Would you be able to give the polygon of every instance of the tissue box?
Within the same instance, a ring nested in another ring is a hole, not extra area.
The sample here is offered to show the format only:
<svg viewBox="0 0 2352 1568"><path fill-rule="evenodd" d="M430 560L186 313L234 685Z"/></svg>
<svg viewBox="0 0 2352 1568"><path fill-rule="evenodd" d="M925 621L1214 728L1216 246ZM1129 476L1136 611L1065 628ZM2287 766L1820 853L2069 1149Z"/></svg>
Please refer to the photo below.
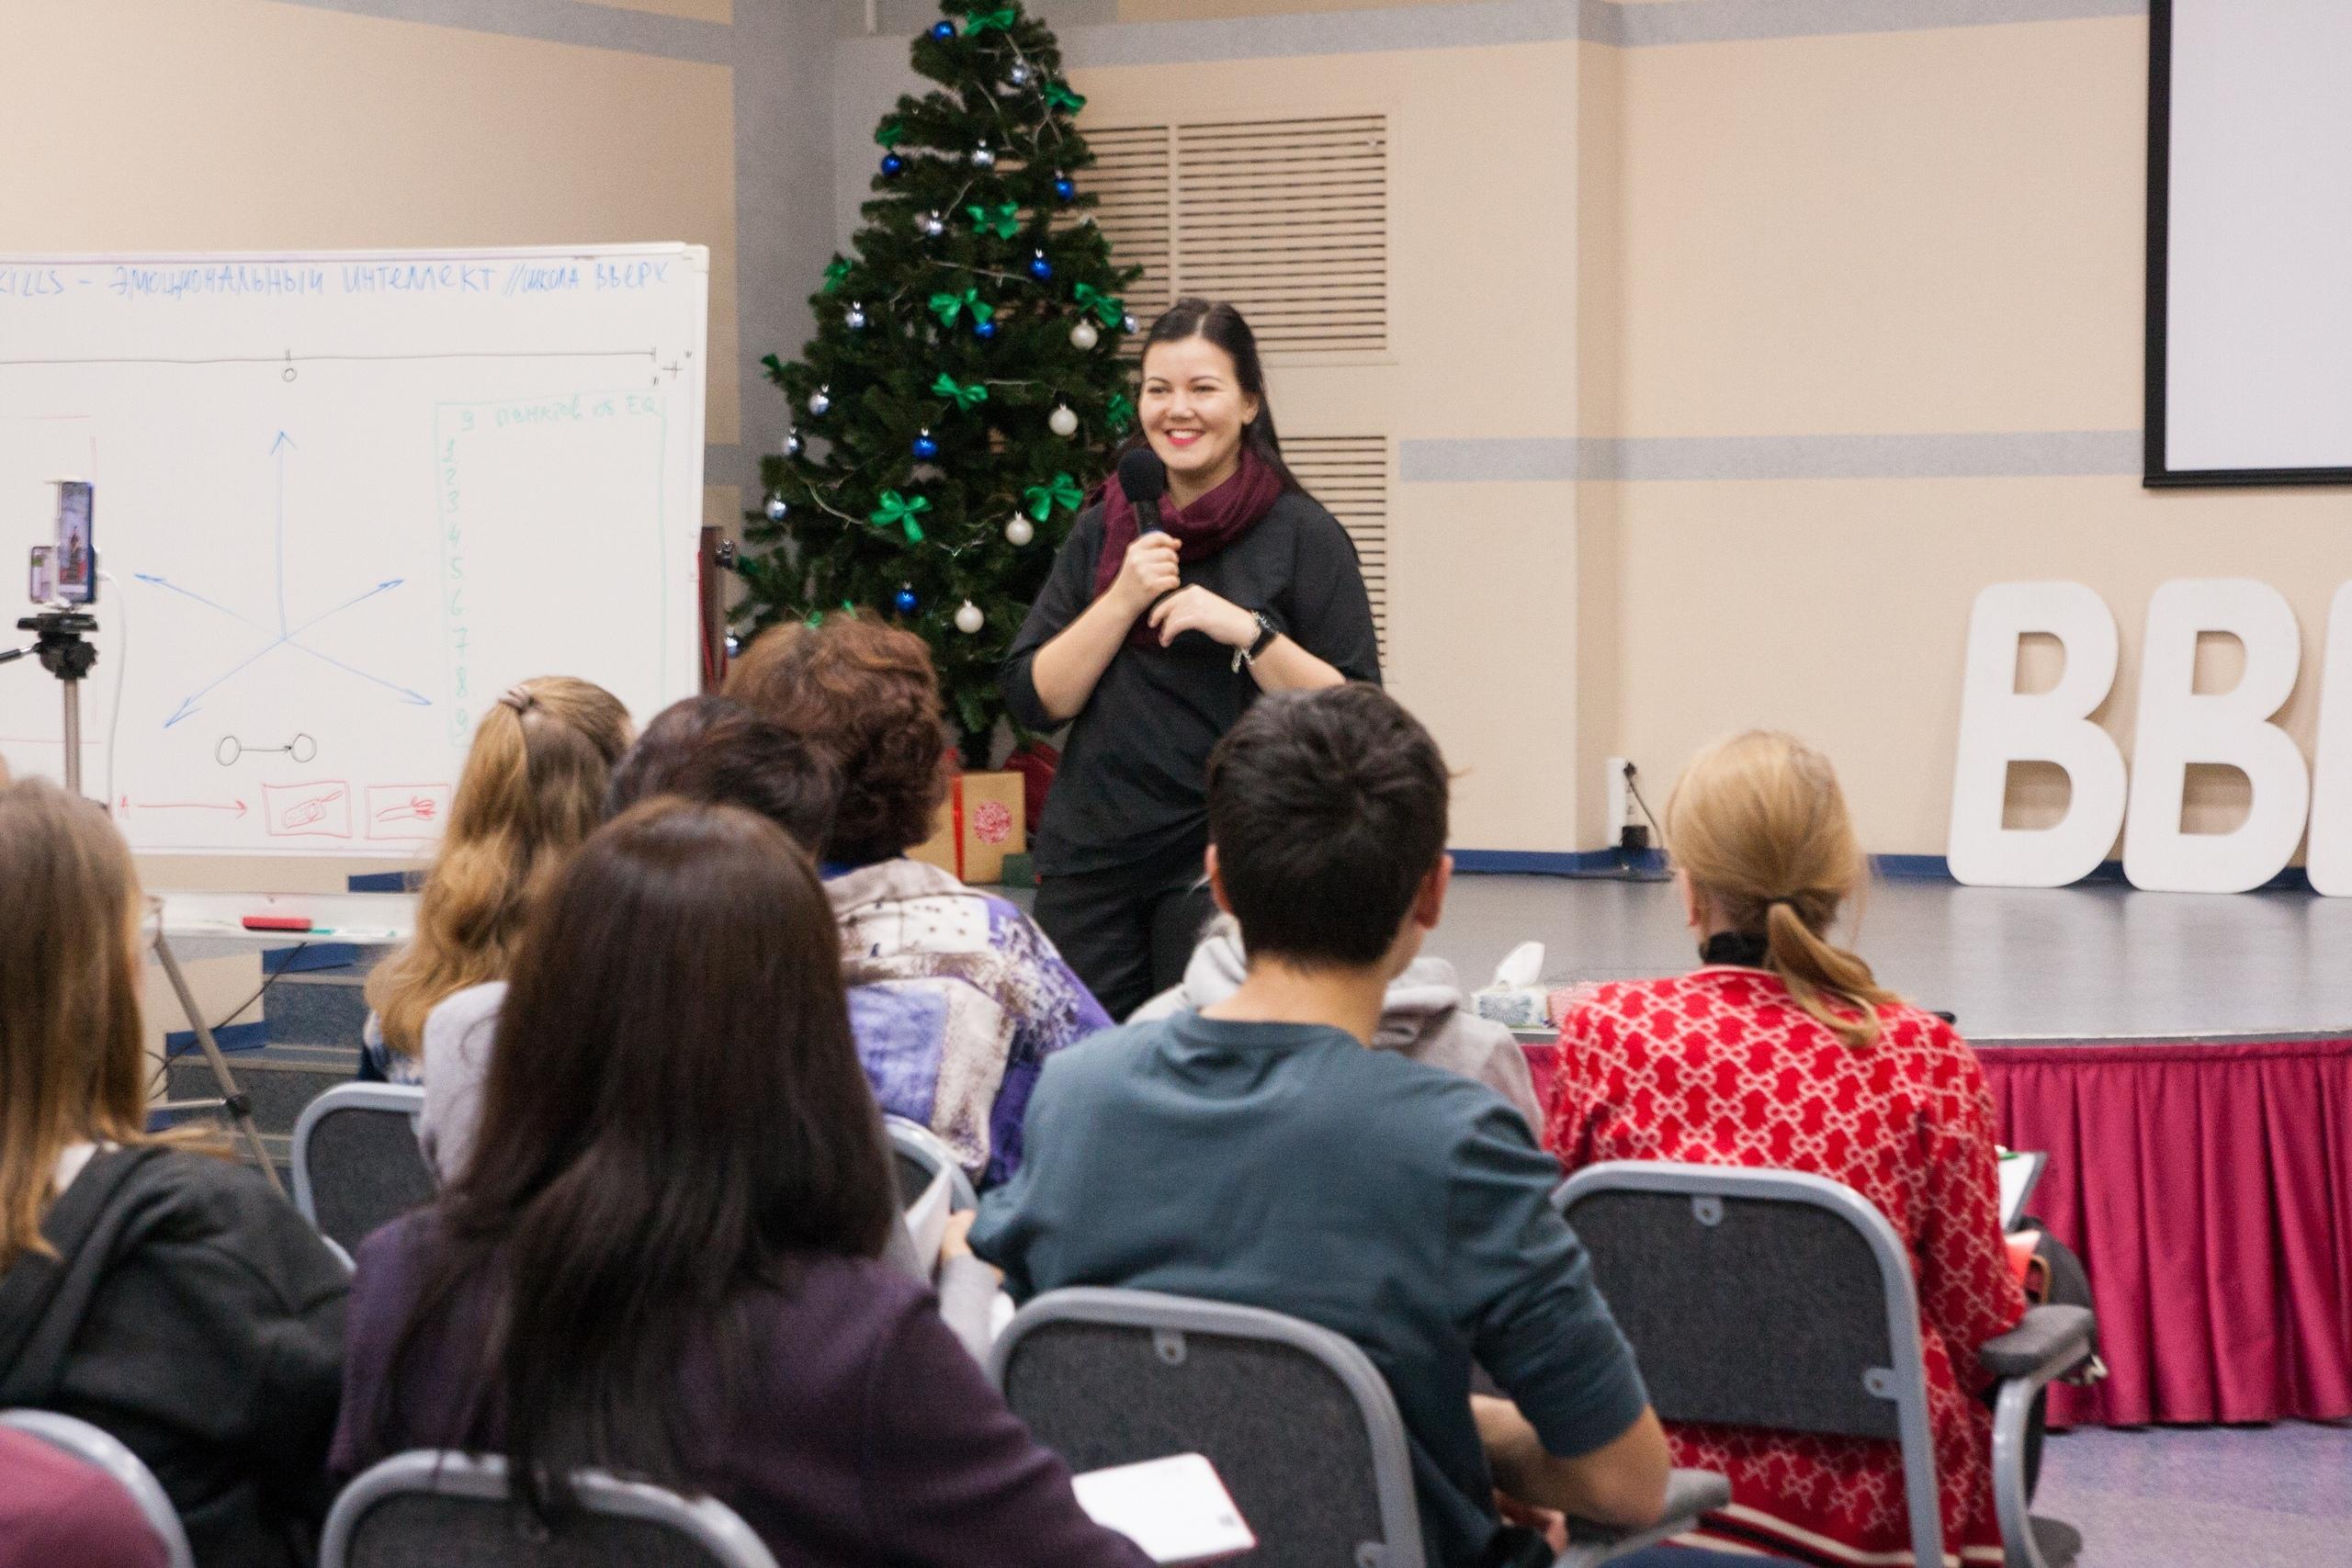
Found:
<svg viewBox="0 0 2352 1568"><path fill-rule="evenodd" d="M959 773L935 821L932 838L907 852L913 858L933 863L971 884L998 883L1006 855L1025 851L1024 776L1012 772Z"/></svg>
<svg viewBox="0 0 2352 1568"><path fill-rule="evenodd" d="M1550 1023L1546 993L1539 987L1487 987L1473 994L1473 1010L1477 1017L1517 1028L1542 1028Z"/></svg>

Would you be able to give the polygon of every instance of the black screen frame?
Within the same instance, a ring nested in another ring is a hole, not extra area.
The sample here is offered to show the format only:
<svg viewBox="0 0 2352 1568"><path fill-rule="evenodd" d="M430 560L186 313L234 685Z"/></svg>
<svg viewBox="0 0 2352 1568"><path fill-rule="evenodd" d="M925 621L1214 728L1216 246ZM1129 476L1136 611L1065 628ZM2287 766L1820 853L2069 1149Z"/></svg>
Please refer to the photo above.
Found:
<svg viewBox="0 0 2352 1568"><path fill-rule="evenodd" d="M2173 32L2173 0L2149 0L2149 57L2145 323L2143 483L2147 488L2167 489L2333 485L2352 485L2352 466L2314 468L2175 469L2167 464L2165 410L2168 294L2170 108Z"/></svg>

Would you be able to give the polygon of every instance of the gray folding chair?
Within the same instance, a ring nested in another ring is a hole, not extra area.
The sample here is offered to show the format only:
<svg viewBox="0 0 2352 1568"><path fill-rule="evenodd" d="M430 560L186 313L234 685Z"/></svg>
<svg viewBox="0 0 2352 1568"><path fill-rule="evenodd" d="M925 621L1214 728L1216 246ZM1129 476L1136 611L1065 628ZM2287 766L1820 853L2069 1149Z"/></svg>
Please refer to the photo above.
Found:
<svg viewBox="0 0 2352 1568"><path fill-rule="evenodd" d="M1191 1451L1208 1457L1260 1543L1256 1557L1267 1562L1354 1563L1360 1568L1421 1568L1426 1560L1406 1432L1390 1389L1363 1351L1345 1337L1311 1323L1263 1309L1147 1292L1076 1288L1043 1293L1023 1308L994 1343L989 1375L1035 1436L1080 1472ZM1586 1529L1561 1564L1587 1568L1679 1532L1729 1496L1722 1476L1678 1471L1670 1490L1667 1522L1634 1536Z"/></svg>
<svg viewBox="0 0 2352 1568"><path fill-rule="evenodd" d="M1592 1165L1564 1182L1554 1200L1590 1253L1596 1281L1635 1351L1655 1407L1662 1418L1894 1440L1901 1445L1914 1558L1922 1564L1943 1562L1939 1495L1915 1282L1908 1252L1886 1218L1855 1190L1815 1174L1630 1160ZM2007 1568L2064 1568L2080 1551L2080 1536L2068 1526L2027 1515L2025 1453L2033 1401L2046 1383L2094 1360L2093 1314L2079 1306L2034 1306L2017 1329L1984 1347L1981 1362L1999 1382L1992 1464Z"/></svg>
<svg viewBox="0 0 2352 1568"><path fill-rule="evenodd" d="M0 1411L0 1426L24 1433L104 1472L128 1493L154 1534L164 1543L171 1568L193 1568L192 1553L175 1507L152 1472L126 1445L103 1429L78 1418L39 1409L19 1408Z"/></svg>
<svg viewBox="0 0 2352 1568"><path fill-rule="evenodd" d="M309 1104L298 1118L290 1144L295 1205L332 1244L346 1254L356 1254L360 1242L375 1229L434 1199L435 1176L420 1145L416 1127L424 1104L424 1089L416 1086L340 1084Z"/></svg>
<svg viewBox="0 0 2352 1568"><path fill-rule="evenodd" d="M927 1127L899 1115L885 1114L884 1126L892 1146L895 1170L903 1204L910 1206L941 1173L946 1173L951 1185L950 1212L959 1213L977 1208L977 1192L969 1177L961 1168L948 1145Z"/></svg>
<svg viewBox="0 0 2352 1568"><path fill-rule="evenodd" d="M714 1498L691 1500L667 1489L583 1470L571 1478L580 1510L547 1529L511 1496L503 1458L414 1450L392 1456L360 1474L338 1495L326 1522L319 1568L777 1568L773 1555L741 1517Z"/></svg>

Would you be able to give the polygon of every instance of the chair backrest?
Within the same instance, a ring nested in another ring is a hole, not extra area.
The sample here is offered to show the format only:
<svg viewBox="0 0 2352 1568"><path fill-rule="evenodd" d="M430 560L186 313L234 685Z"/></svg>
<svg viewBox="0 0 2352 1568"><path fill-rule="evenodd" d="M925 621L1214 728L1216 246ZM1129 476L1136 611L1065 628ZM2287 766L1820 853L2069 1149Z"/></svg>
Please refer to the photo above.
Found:
<svg viewBox="0 0 2352 1568"><path fill-rule="evenodd" d="M1257 1562L1353 1564L1358 1568L1422 1568L1423 1546L1405 1430L1389 1388L1360 1348L1329 1330L1272 1311L1146 1292L1078 1288L1040 1294L1016 1314L991 1348L989 1374L1033 1434L1080 1472L1192 1451L1209 1459L1258 1540Z"/></svg>
<svg viewBox="0 0 2352 1568"><path fill-rule="evenodd" d="M950 1182L950 1212L962 1212L977 1208L977 1195L973 1184L944 1141L922 1124L894 1114L884 1115L885 1131L890 1140L902 1204L911 1207L939 1174L945 1171Z"/></svg>
<svg viewBox="0 0 2352 1568"><path fill-rule="evenodd" d="M476 1568L776 1568L775 1558L741 1517L714 1498L689 1499L667 1489L587 1471L571 1477L580 1509L549 1530L511 1497L503 1458L416 1450L390 1457L355 1478L337 1498L330 1513L321 1548L320 1568L441 1568L449 1563Z"/></svg>
<svg viewBox="0 0 2352 1568"><path fill-rule="evenodd" d="M435 1176L418 1142L415 1123L423 1110L424 1090L413 1086L345 1084L331 1089L304 1108L290 1140L295 1205L323 1235L349 1254L376 1228L434 1199Z"/></svg>
<svg viewBox="0 0 2352 1568"><path fill-rule="evenodd" d="M101 1428L75 1417L42 1410L19 1408L0 1411L0 1426L17 1430L103 1471L129 1494L152 1530L164 1544L171 1568L193 1568L193 1557L180 1519L167 1494L147 1466L122 1442Z"/></svg>
<svg viewBox="0 0 2352 1568"><path fill-rule="evenodd" d="M1941 1562L1940 1526L1915 1282L1907 1251L1885 1217L1850 1187L1808 1173L1658 1162L1620 1161L1588 1166L1559 1187L1553 1199L1590 1255L1595 1281L1635 1353L1655 1409L1666 1419L1896 1440L1902 1444L1915 1551L1919 1562Z"/></svg>

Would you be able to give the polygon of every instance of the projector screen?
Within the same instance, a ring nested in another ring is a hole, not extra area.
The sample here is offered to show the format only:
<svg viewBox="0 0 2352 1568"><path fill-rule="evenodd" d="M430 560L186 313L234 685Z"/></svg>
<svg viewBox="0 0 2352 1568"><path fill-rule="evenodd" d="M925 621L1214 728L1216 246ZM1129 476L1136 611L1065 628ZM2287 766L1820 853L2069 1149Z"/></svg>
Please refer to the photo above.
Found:
<svg viewBox="0 0 2352 1568"><path fill-rule="evenodd" d="M2352 0L2154 0L2151 8L2151 125L2145 478L2149 485L2352 483Z"/></svg>

